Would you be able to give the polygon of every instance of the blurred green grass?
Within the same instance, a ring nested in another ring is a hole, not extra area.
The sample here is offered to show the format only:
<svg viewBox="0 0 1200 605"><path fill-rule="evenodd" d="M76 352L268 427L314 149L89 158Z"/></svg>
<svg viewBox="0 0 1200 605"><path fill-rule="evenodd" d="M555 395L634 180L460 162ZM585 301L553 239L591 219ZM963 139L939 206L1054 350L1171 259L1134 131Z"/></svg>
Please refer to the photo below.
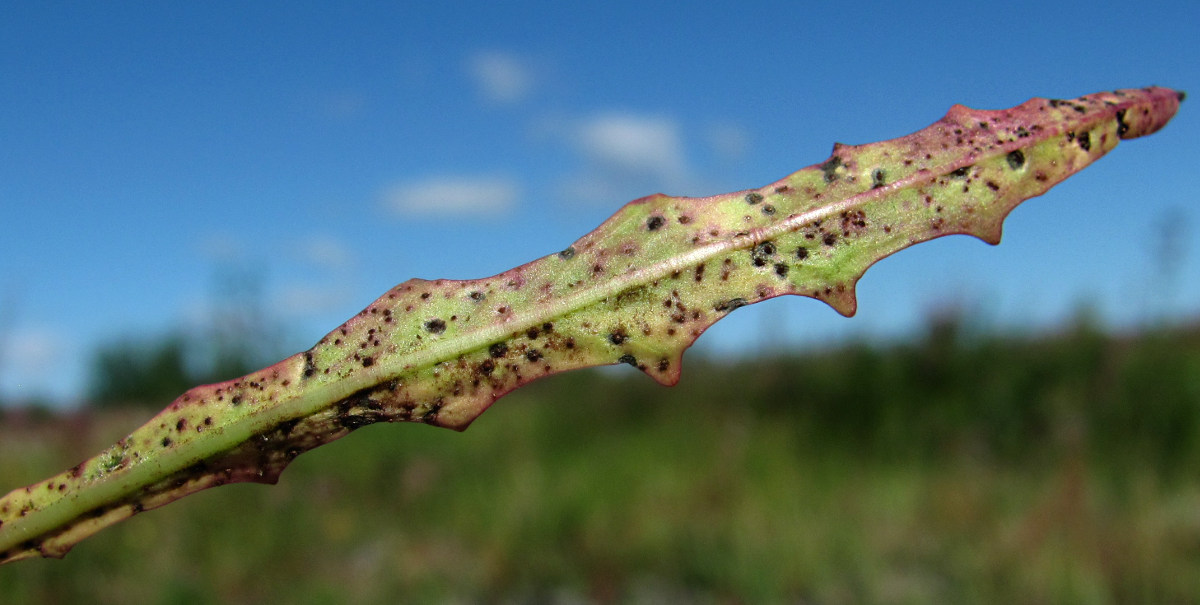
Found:
<svg viewBox="0 0 1200 605"><path fill-rule="evenodd" d="M917 603L938 602L1103 603L1200 601L1200 329L1163 330L1132 336L1106 335L1085 326L1040 339L966 333L959 320L942 318L919 341L885 346L853 344L834 350L728 363L689 357L681 385L667 390L632 372L577 372L540 381L498 402L463 435L419 425L375 425L297 459L276 486L237 485L204 492L134 518L83 542L62 561L36 560L0 567L0 603L226 603L235 602L358 603L489 601ZM65 416L9 411L0 422L0 484L5 490L42 479L96 452L142 422L149 413L112 409Z"/></svg>

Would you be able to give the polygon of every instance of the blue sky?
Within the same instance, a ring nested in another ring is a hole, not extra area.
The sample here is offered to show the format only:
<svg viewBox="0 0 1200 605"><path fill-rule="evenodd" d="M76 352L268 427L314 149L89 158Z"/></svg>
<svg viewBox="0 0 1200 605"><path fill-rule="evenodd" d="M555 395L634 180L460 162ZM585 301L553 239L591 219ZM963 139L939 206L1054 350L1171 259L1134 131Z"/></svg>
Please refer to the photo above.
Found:
<svg viewBox="0 0 1200 605"><path fill-rule="evenodd" d="M203 324L213 315L219 276L233 273L258 279L257 297L280 332L282 354L303 349L396 283L411 278L481 278L562 248L635 197L656 192L697 196L763 185L826 158L833 142L864 143L904 135L934 122L955 102L978 108L1007 108L1034 96L1073 97L1102 90L1155 84L1200 93L1200 2L1091 4L1084 8L1051 2L925 3L919 10L861 3L740 2L708 2L684 9L642 2L570 3L27 3L6 7L0 28L0 399L77 399L84 389L88 356L100 342ZM915 332L930 311L958 304L995 329L1053 329L1086 305L1108 324L1121 328L1200 315L1200 209L1194 189L1200 152L1200 111L1192 100L1166 129L1152 137L1122 143L1108 158L1013 213L998 249L961 235L918 246L876 265L860 283L860 314L846 320L816 301L789 297L746 308L713 328L697 347L711 352L777 347L814 347L849 338L896 338Z"/></svg>

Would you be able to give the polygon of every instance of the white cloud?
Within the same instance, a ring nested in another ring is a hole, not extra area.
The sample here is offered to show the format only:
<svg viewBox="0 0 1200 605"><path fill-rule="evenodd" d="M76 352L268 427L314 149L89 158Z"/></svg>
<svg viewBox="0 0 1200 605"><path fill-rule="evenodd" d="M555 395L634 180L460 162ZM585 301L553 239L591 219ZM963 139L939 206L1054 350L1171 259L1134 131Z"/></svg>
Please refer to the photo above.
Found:
<svg viewBox="0 0 1200 605"><path fill-rule="evenodd" d="M12 334L6 345L4 358L8 364L29 370L45 370L52 366L54 360L61 352L59 343L63 342L60 336L44 329L22 331Z"/></svg>
<svg viewBox="0 0 1200 605"><path fill-rule="evenodd" d="M657 192L677 194L689 193L695 188L679 123L670 117L621 112L606 112L554 127L568 145L578 153L583 162L580 170L566 178L561 186L564 195L573 199L609 203L614 203Z"/></svg>
<svg viewBox="0 0 1200 605"><path fill-rule="evenodd" d="M0 390L4 391L5 396L17 399L33 396L67 397L73 395L71 389L79 387L78 344L56 330L40 327L16 330L6 335L0 355Z"/></svg>
<svg viewBox="0 0 1200 605"><path fill-rule="evenodd" d="M299 283L283 284L275 289L271 297L272 309L289 318L316 316L327 313L344 310L353 302L350 293L351 288L326 285L317 286Z"/></svg>
<svg viewBox="0 0 1200 605"><path fill-rule="evenodd" d="M300 243L300 252L303 260L323 268L335 271L344 270L354 265L354 255L345 244L341 241L326 235L315 235Z"/></svg>
<svg viewBox="0 0 1200 605"><path fill-rule="evenodd" d="M510 104L524 100L533 89L535 82L534 70L526 61L512 54L494 51L478 52L467 60L467 70L485 98L492 102Z"/></svg>
<svg viewBox="0 0 1200 605"><path fill-rule="evenodd" d="M685 171L683 147L678 124L672 119L623 113L612 113L595 116L582 122L576 136L576 143L585 156L605 168L633 174L648 174L674 180L682 177Z"/></svg>
<svg viewBox="0 0 1200 605"><path fill-rule="evenodd" d="M419 181L393 185L383 193L384 206L395 213L408 215L485 214L493 215L504 213L511 209L520 195L520 188L514 179L501 176L447 176L433 177Z"/></svg>
<svg viewBox="0 0 1200 605"><path fill-rule="evenodd" d="M705 138L711 152L718 158L729 161L737 161L744 158L750 146L750 135L743 127L730 123L717 123L709 126L705 132Z"/></svg>

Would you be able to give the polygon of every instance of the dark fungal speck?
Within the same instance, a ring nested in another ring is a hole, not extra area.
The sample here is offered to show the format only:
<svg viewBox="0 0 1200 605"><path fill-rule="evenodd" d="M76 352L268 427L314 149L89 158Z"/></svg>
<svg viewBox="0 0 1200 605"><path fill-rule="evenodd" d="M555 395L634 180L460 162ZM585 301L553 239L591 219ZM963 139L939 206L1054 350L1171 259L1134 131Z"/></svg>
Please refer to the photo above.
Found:
<svg viewBox="0 0 1200 605"><path fill-rule="evenodd" d="M831 183L838 178L836 171L839 166L841 166L842 161L840 157L835 155L830 157L827 161L819 166L823 173L823 176L826 183Z"/></svg>
<svg viewBox="0 0 1200 605"><path fill-rule="evenodd" d="M312 377L316 373L316 368L313 359L313 355L311 351L307 351L304 353L305 367L303 371L303 376L306 378Z"/></svg>
<svg viewBox="0 0 1200 605"><path fill-rule="evenodd" d="M446 322L439 318L435 318L428 321L424 324L425 330L433 334L440 334L444 332L446 328Z"/></svg>
<svg viewBox="0 0 1200 605"><path fill-rule="evenodd" d="M964 166L953 171L949 173L949 176L953 178L965 178L968 174L972 166Z"/></svg>
<svg viewBox="0 0 1200 605"><path fill-rule="evenodd" d="M809 255L809 252L807 248L803 246L799 246L796 251L796 257L801 260L807 259Z"/></svg>
<svg viewBox="0 0 1200 605"><path fill-rule="evenodd" d="M576 252L573 246L565 249L558 253L559 258L565 260L569 260L574 257Z"/></svg>
<svg viewBox="0 0 1200 605"><path fill-rule="evenodd" d="M1118 124L1117 132L1118 136L1123 138L1129 129L1129 125L1125 121L1126 109L1122 109L1116 112L1116 117Z"/></svg>
<svg viewBox="0 0 1200 605"><path fill-rule="evenodd" d="M542 358L542 354L536 349L529 349L525 354L526 359L531 362L536 362Z"/></svg>
<svg viewBox="0 0 1200 605"><path fill-rule="evenodd" d="M492 344L489 348L489 355L493 358L499 358L505 356L508 351L508 347L506 343L502 342Z"/></svg>
<svg viewBox="0 0 1200 605"><path fill-rule="evenodd" d="M699 282L703 281L705 270L706 264L700 264L695 267L694 273L694 281Z"/></svg>
<svg viewBox="0 0 1200 605"><path fill-rule="evenodd" d="M540 331L538 327L534 326L529 328L526 332L526 336L531 340L537 339L540 334Z"/></svg>
<svg viewBox="0 0 1200 605"><path fill-rule="evenodd" d="M337 422L344 428L353 431L376 422L372 418L364 415L350 414L346 414L338 417Z"/></svg>
<svg viewBox="0 0 1200 605"><path fill-rule="evenodd" d="M479 372L484 376L490 376L495 369L495 362L491 359L486 359L478 365Z"/></svg>
<svg viewBox="0 0 1200 605"><path fill-rule="evenodd" d="M608 334L608 340L614 345L620 345L624 343L628 337L623 329L618 329Z"/></svg>
<svg viewBox="0 0 1200 605"><path fill-rule="evenodd" d="M752 192L745 195L746 202L752 205L758 204L764 200L764 197L760 194L756 192Z"/></svg>
<svg viewBox="0 0 1200 605"><path fill-rule="evenodd" d="M782 263L776 263L774 266L774 271L781 279L787 276L789 269L789 265Z"/></svg>
<svg viewBox="0 0 1200 605"><path fill-rule="evenodd" d="M769 204L764 204L762 208L762 213L767 216L771 216L775 214L776 209L773 205Z"/></svg>
<svg viewBox="0 0 1200 605"><path fill-rule="evenodd" d="M715 311L731 311L749 304L746 299L738 297L726 301L722 301L713 306Z"/></svg>
<svg viewBox="0 0 1200 605"><path fill-rule="evenodd" d="M469 294L469 298L473 301L478 303L483 301L486 299L486 295L480 291L473 291Z"/></svg>
<svg viewBox="0 0 1200 605"><path fill-rule="evenodd" d="M879 188L885 185L885 179L886 175L885 171L881 168L876 168L872 173L872 188Z"/></svg>
<svg viewBox="0 0 1200 605"><path fill-rule="evenodd" d="M374 363L374 358L369 356L362 359L362 367L371 367Z"/></svg>
<svg viewBox="0 0 1200 605"><path fill-rule="evenodd" d="M776 245L771 241L766 241L758 244L751 250L752 263L757 267L763 267L768 263L768 259L776 254Z"/></svg>
<svg viewBox="0 0 1200 605"><path fill-rule="evenodd" d="M1010 169L1017 170L1023 167L1025 163L1025 157L1022 150L1018 149L1009 153L1006 158Z"/></svg>
<svg viewBox="0 0 1200 605"><path fill-rule="evenodd" d="M1090 139L1090 132L1085 131L1077 136L1076 142L1082 150L1086 151L1090 151L1091 142Z"/></svg>
<svg viewBox="0 0 1200 605"><path fill-rule="evenodd" d="M837 238L836 234L832 233L826 233L823 238L823 243L827 246L832 246L836 244Z"/></svg>
<svg viewBox="0 0 1200 605"><path fill-rule="evenodd" d="M173 444L172 440L168 437L163 437L161 441L161 446L165 448L165 447L169 447Z"/></svg>
<svg viewBox="0 0 1200 605"><path fill-rule="evenodd" d="M624 354L617 359L618 363L628 364L634 367L639 367L636 357L631 354Z"/></svg>
<svg viewBox="0 0 1200 605"><path fill-rule="evenodd" d="M656 215L649 218L647 222L647 229L650 231L655 231L662 227L665 223L665 218Z"/></svg>

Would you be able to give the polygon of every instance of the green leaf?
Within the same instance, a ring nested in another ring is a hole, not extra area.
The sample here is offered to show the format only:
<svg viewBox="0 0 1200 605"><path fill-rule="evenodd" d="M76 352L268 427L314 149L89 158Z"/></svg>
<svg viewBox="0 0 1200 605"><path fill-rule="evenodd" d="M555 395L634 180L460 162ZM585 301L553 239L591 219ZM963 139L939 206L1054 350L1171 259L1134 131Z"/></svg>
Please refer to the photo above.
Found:
<svg viewBox="0 0 1200 605"><path fill-rule="evenodd" d="M1070 101L1035 99L1010 110L979 111L956 105L934 125L906 137L862 146L835 145L831 157L763 188L704 198L650 196L633 202L566 249L492 277L475 280L411 280L397 286L306 351L239 379L190 389L143 426L97 456L47 480L9 493L0 502L0 563L39 555L60 557L82 539L110 524L208 487L243 481L272 483L295 456L375 422L415 421L462 430L502 395L541 376L578 368L626 362L667 386L679 381L682 354L705 329L737 308L787 293L818 298L848 317L856 311L855 284L869 265L907 246L949 234L967 234L998 244L1004 218L1021 201L1040 194L1111 150L1119 140L1154 133L1174 115L1184 95L1161 87L1094 94Z"/></svg>

